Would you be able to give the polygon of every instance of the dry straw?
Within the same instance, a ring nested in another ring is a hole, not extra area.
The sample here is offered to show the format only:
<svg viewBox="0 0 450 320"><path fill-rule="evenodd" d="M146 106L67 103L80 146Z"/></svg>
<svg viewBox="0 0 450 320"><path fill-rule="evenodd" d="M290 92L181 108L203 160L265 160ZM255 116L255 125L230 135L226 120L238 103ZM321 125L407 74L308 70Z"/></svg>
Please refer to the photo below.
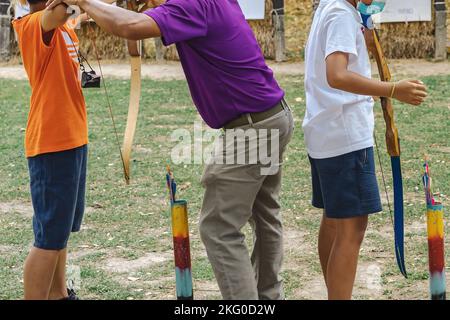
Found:
<svg viewBox="0 0 450 320"><path fill-rule="evenodd" d="M433 56L434 48L434 22L414 22L410 23L400 23L382 24L380 33L387 58L428 58ZM287 55L290 60L302 60L307 37L312 19L313 0L285 0L285 7L286 15L285 19L286 35ZM274 58L273 25L271 16L272 0L266 0L266 20L249 22L253 29L264 54L268 58ZM92 22L95 32L95 38L97 42L97 46L101 51L101 56L105 59L122 59L127 57L125 41L105 33ZM81 41L81 49L92 57L92 49L86 26L77 31ZM155 45L153 39L143 41L144 58L155 58ZM164 49L164 58L171 60L177 59L177 53L173 46L168 49ZM449 36L450 34L450 14L449 16ZM446 0L446 1L450 8L450 0Z"/></svg>

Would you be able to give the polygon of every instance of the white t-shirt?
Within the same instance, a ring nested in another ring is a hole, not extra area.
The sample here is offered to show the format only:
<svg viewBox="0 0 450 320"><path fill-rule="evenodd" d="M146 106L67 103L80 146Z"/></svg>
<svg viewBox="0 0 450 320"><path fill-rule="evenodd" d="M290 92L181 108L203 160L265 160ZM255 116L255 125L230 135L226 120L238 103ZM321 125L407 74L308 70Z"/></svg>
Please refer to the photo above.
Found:
<svg viewBox="0 0 450 320"><path fill-rule="evenodd" d="M14 18L16 19L20 17L22 17L30 13L30 8L28 4L28 3L24 5L19 2L18 1L14 7Z"/></svg>
<svg viewBox="0 0 450 320"><path fill-rule="evenodd" d="M305 74L306 104L307 108L303 124L307 151L312 158L319 159L334 157L373 146L374 117L373 112L374 101L371 97L359 95L331 88L328 83L326 73L326 57L335 52L342 52L349 53L349 70L371 79L371 67L363 32L362 20L357 10L345 0L322 0L315 14L305 53L306 67Z"/></svg>

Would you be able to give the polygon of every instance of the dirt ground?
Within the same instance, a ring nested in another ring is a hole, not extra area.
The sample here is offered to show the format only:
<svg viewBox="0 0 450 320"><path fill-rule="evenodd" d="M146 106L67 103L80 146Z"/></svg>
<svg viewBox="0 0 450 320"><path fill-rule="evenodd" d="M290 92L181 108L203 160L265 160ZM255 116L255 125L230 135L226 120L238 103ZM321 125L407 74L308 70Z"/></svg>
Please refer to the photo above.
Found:
<svg viewBox="0 0 450 320"><path fill-rule="evenodd" d="M81 245L70 252L69 265L78 265L97 255L101 256L96 262L101 270L113 275L113 279L123 287L133 286L136 292L143 292L143 299L173 299L173 276L161 276L156 279L149 273L139 273L138 270L151 270L160 268L171 263L172 251L148 252L138 256L117 256L102 249L100 251L94 245ZM386 225L385 229L370 229L362 252L370 253L370 259L364 260L359 264L354 293L355 299L384 299L388 296L399 299L410 298L427 299L428 281L421 279L412 283L407 297L402 296L403 292L390 284L400 278L396 273L382 276L387 268L386 264L392 264L392 254L379 248L379 241L388 242L387 235L392 234L391 225ZM292 223L285 231L284 242L286 259L283 270L287 285L291 285L289 299L326 299L327 295L323 280L318 270L310 270L303 266L311 266L310 260L316 260L316 249L306 226L296 226ZM436 63L424 60L392 60L390 64L394 78L418 78L429 76L450 74L450 65L448 61ZM180 63L174 62L159 64L146 62L142 67L143 78L157 80L184 80L184 75ZM193 284L197 299L220 299L220 293L215 280L199 279ZM18 201L0 202L0 214L4 215L14 213L28 220L32 215L31 203ZM130 66L123 62L102 61L103 72L106 78L128 79L130 74ZM304 73L304 63L284 63L278 64L271 62L270 66L277 75L284 76L288 75L301 77ZM0 64L0 78L23 80L28 79L22 65L17 64ZM426 231L424 222L408 225L406 231L410 238L422 236ZM0 245L0 254L20 250L19 246L15 244ZM193 258L206 259L204 250L200 247L193 251ZM150 154L152 150L136 145L135 153ZM411 205L421 203L417 195L407 195ZM149 233L158 234L168 233L162 226L160 229L149 229ZM198 234L193 234L190 239L195 243L200 243ZM158 136L154 140L164 143L168 137ZM123 247L117 246L116 250L127 252ZM82 227L86 230L93 227L87 224ZM97 209L89 206L87 213ZM448 152L448 147L442 146L444 152ZM387 287L394 292L386 294ZM98 67L94 62L93 67L98 71ZM162 242L160 248L167 248ZM86 298L99 298L98 295ZM18 270L19 266L15 265L14 270ZM108 240L114 240L112 234ZM291 214L289 209L285 214ZM191 228L196 229L195 223ZM307 215L309 210L304 210ZM300 78L297 82L302 82Z"/></svg>
<svg viewBox="0 0 450 320"><path fill-rule="evenodd" d="M393 60L389 62L392 73L396 78L403 77L417 77L450 74L450 64L448 61L435 63L427 60ZM155 80L184 80L184 75L180 63L176 62L169 62L162 64L158 64L145 62L142 67L142 77ZM105 62L102 62L102 69L105 77L124 79L130 78L130 66L121 62ZM280 63L268 62L276 75L303 75L305 70L304 63ZM21 80L26 80L27 77L21 65L0 64L0 78L5 78ZM93 66L98 71L98 67L94 61ZM378 73L377 72L374 65L374 74Z"/></svg>

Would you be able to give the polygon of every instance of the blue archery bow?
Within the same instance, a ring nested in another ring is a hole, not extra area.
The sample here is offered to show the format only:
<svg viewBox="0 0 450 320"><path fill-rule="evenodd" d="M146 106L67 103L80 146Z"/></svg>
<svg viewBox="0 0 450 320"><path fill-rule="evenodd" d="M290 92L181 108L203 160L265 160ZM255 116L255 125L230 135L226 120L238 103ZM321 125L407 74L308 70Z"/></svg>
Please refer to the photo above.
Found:
<svg viewBox="0 0 450 320"><path fill-rule="evenodd" d="M394 227L395 249L396 258L398 266L402 274L407 277L404 254L404 217L403 194L403 186L400 156L400 141L394 119L394 113L391 98L381 97L381 101L384 117L386 124L386 141L388 152L391 157L391 163L393 179L394 195L394 214L393 223ZM371 14L380 13L384 8L385 1L375 1L369 6L365 5L359 1L358 8L361 14L364 26L373 32L373 42L368 44L368 48L372 53L376 60L381 80L387 82L391 81L391 75L382 49L380 43L378 35L373 25ZM388 195L383 170L382 172L390 214L392 220L392 211Z"/></svg>

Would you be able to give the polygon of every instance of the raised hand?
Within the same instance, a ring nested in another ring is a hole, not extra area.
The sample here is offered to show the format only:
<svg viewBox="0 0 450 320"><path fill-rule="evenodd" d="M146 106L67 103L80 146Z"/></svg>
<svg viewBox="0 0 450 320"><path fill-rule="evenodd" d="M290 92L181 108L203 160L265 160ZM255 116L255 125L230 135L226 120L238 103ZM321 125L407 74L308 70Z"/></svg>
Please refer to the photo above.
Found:
<svg viewBox="0 0 450 320"><path fill-rule="evenodd" d="M82 6L80 5L82 1L83 0L49 0L46 4L47 9L52 9L61 4L71 5Z"/></svg>

